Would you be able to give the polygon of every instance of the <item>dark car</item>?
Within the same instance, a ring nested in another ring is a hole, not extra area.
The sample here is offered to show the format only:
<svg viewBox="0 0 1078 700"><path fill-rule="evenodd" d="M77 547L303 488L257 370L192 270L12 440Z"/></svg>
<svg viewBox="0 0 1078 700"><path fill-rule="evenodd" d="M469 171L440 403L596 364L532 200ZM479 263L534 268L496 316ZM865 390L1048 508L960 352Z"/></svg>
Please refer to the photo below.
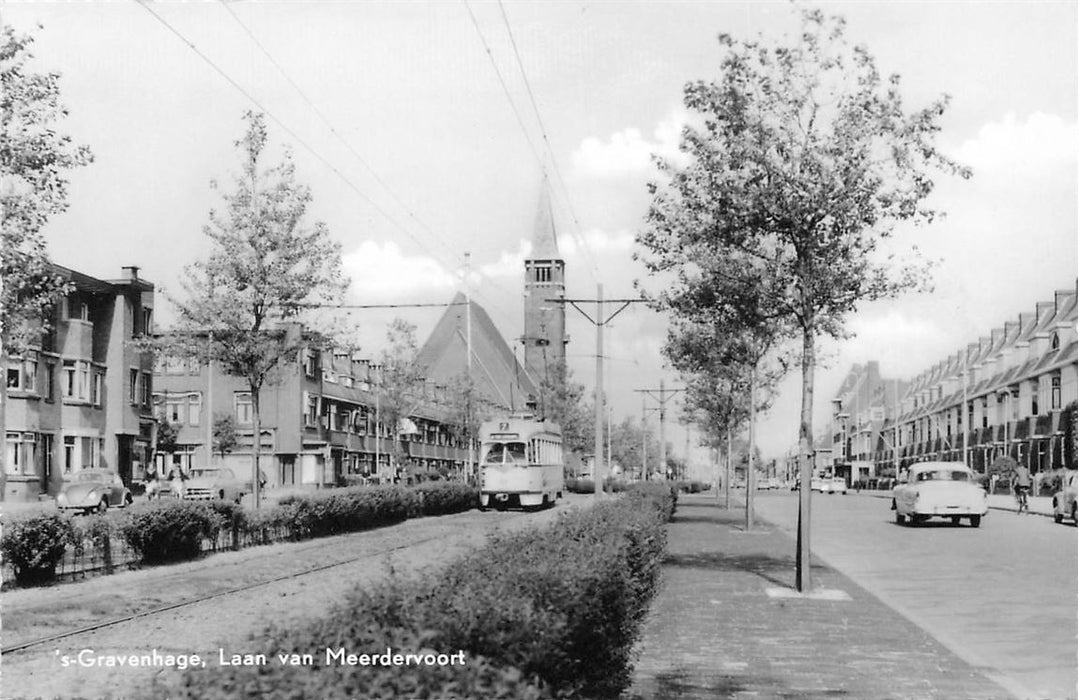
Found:
<svg viewBox="0 0 1078 700"><path fill-rule="evenodd" d="M85 512L105 512L111 506L124 507L133 503L132 493L124 486L122 479L116 471L100 469L88 469L75 473L70 481L65 481L64 487L57 496L57 506L63 510L77 510Z"/></svg>

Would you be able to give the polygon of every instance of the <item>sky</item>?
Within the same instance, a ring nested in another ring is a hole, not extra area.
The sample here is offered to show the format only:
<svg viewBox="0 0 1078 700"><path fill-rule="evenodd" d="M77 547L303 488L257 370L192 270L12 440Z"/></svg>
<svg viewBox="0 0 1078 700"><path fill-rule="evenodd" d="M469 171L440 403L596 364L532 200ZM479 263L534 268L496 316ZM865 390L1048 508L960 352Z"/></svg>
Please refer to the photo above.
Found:
<svg viewBox="0 0 1078 700"><path fill-rule="evenodd" d="M54 261L107 280L131 264L158 287L158 323L170 321L168 294L181 298L183 267L205 256L208 212L223 203L211 180L227 188L241 161L233 143L243 135L245 109L266 112L273 158L291 148L300 180L313 191L309 221L324 221L339 244L351 283L345 304L448 303L467 276L471 293L511 343L523 334L523 269L544 175L548 176L570 298L594 299L600 283L606 299L633 297L633 280L649 281L632 256L648 205L653 154L673 155L686 114L680 100L687 81L719 79L719 32L742 38L780 38L797 28L797 5L787 2L207 2L7 2L0 3L0 19L35 36L33 69L59 72L68 116L58 129L94 150L95 163L71 173L70 208L45 228ZM846 18L849 40L868 46L883 73L899 73L908 106L922 106L945 92L953 97L937 140L942 150L973 169L971 180L939 178L932 202L948 216L930 226L897 231L898 249L915 246L935 265L935 291L862 306L848 320L849 339L823 342L815 405L817 432L829 412L829 402L852 363L878 360L884 376L908 379L1062 289L1075 288L1078 265L1078 2L862 2L813 4ZM656 404L634 390L681 386L661 357L667 319L637 303L622 313L606 329L606 387L614 420L647 412L654 426ZM801 376L788 376L772 409L759 420L758 439L764 457L780 457L797 444ZM416 324L422 341L442 310L402 308L351 312L363 350L380 353L387 323L398 315ZM574 379L592 389L595 376L595 329L580 313L568 312L568 356ZM667 435L679 455L689 441L670 411Z"/></svg>

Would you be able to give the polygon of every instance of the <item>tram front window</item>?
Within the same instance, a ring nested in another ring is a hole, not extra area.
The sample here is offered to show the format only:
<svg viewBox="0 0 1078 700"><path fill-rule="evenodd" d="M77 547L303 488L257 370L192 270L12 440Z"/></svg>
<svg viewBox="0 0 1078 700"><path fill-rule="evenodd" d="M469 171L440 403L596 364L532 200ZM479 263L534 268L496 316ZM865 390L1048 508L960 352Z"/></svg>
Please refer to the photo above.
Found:
<svg viewBox="0 0 1078 700"><path fill-rule="evenodd" d="M521 442L514 442L510 443L495 443L491 444L485 459L485 463L490 464L494 464L509 463L507 464L519 463L523 464L527 462L525 444Z"/></svg>

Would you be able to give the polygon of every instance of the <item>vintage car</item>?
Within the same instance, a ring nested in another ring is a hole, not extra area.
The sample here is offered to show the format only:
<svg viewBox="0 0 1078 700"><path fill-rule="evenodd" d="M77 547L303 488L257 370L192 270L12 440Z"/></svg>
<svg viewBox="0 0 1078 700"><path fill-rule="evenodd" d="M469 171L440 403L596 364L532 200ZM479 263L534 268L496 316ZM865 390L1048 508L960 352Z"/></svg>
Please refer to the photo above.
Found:
<svg viewBox="0 0 1078 700"><path fill-rule="evenodd" d="M982 518L987 512L987 494L968 467L959 462L925 462L913 465L909 470L907 480L894 488L892 505L897 523L915 525L934 517L949 518L956 526L965 517L973 528L979 527Z"/></svg>
<svg viewBox="0 0 1078 700"><path fill-rule="evenodd" d="M1078 473L1068 473L1063 480L1061 490L1055 493L1052 498L1054 521L1061 524L1065 518L1069 518L1078 526Z"/></svg>
<svg viewBox="0 0 1078 700"><path fill-rule="evenodd" d="M243 496L252 491L250 483L238 479L230 468L201 468L197 467L192 469L189 477L182 484L181 497L186 500L213 500L218 499L240 503Z"/></svg>
<svg viewBox="0 0 1078 700"><path fill-rule="evenodd" d="M102 469L88 469L75 473L70 481L66 481L56 500L58 507L63 510L75 510L87 513L94 512L106 512L110 506L124 507L133 503L133 497L116 471Z"/></svg>

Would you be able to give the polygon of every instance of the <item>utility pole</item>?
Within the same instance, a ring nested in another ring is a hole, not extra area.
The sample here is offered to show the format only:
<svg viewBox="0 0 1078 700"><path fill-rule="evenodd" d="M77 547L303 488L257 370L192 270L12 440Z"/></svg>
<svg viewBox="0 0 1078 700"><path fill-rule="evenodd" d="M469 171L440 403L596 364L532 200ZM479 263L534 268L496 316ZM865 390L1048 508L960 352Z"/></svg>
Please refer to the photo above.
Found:
<svg viewBox="0 0 1078 700"><path fill-rule="evenodd" d="M207 385L204 410L203 411L203 419L206 423L206 440L207 456L206 467L212 466L213 454L213 405L212 401L213 389L213 368L212 351L213 335L211 330L207 337L207 355L206 359L207 379Z"/></svg>
<svg viewBox="0 0 1078 700"><path fill-rule="evenodd" d="M471 432L472 412L472 332L469 275L470 277L470 250L464 253L465 263L464 290L466 305L466 352L467 388L468 394L466 398L465 413L465 428L464 432L468 443L467 457L468 461L465 471L465 479L470 483L474 477L473 471L474 461L474 440Z"/></svg>
<svg viewBox="0 0 1078 700"><path fill-rule="evenodd" d="M641 432L642 467L641 470L641 481L648 481L647 458L647 451L648 433L646 419L647 414L646 403L646 396L641 395L642 407Z"/></svg>
<svg viewBox="0 0 1078 700"><path fill-rule="evenodd" d="M660 379L660 386L658 390L652 389L637 389L634 391L657 398L659 405L658 409L660 420L660 458L659 467L665 479L666 459L665 420L666 402L674 395L685 390L681 388L665 389L665 379Z"/></svg>
<svg viewBox="0 0 1078 700"><path fill-rule="evenodd" d="M600 282L597 286L597 299L584 299L550 298L545 301L552 303L569 303L596 327L596 344L595 419L594 454L593 476L594 480L594 494L597 498L602 491L602 427L605 398L603 394L603 328L631 303L643 303L644 299L622 299L608 300L613 304L622 304L607 317L604 311L603 287ZM596 304L596 314L594 319L577 304L592 303Z"/></svg>

